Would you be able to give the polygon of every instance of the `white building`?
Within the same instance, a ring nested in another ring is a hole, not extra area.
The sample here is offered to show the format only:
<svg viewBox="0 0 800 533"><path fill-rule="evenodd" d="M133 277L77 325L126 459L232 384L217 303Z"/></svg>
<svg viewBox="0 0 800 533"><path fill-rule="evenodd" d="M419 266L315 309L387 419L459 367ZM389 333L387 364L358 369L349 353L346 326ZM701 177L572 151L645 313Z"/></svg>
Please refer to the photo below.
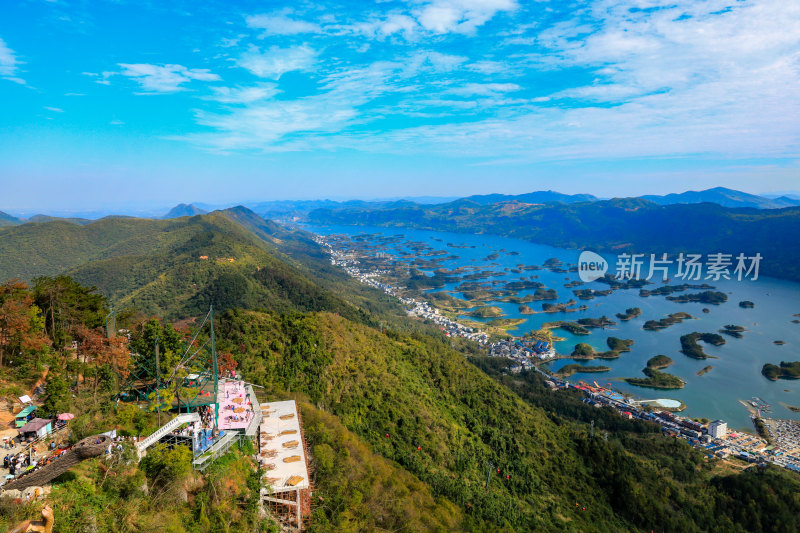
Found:
<svg viewBox="0 0 800 533"><path fill-rule="evenodd" d="M727 423L721 420L715 420L709 424L708 429L708 433L714 438L724 438L727 433Z"/></svg>

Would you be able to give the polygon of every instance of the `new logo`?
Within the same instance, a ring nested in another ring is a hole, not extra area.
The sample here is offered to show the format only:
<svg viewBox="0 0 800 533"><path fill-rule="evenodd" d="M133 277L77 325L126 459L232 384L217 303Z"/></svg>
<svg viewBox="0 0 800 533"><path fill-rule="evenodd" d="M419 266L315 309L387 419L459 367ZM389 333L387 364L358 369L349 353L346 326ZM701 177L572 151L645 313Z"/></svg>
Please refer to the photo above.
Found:
<svg viewBox="0 0 800 533"><path fill-rule="evenodd" d="M586 282L592 282L602 277L608 271L608 265L605 259L596 253L589 251L584 251L579 255L578 266L578 271L581 281Z"/></svg>

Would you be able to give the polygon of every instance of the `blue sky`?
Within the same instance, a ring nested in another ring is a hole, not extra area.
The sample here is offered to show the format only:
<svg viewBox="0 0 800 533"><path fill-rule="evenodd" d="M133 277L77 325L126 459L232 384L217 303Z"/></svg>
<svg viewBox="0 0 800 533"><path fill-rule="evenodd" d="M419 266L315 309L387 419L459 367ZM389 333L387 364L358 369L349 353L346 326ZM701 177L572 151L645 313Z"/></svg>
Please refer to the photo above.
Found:
<svg viewBox="0 0 800 533"><path fill-rule="evenodd" d="M232 2L88 0L4 1L0 21L0 211L168 205L182 201L217 203L280 199L460 195L495 192L518 193L543 189L617 196L673 192L721 185L756 193L800 190L800 3L781 0L741 1L640 0L624 1L413 0L406 2Z"/></svg>

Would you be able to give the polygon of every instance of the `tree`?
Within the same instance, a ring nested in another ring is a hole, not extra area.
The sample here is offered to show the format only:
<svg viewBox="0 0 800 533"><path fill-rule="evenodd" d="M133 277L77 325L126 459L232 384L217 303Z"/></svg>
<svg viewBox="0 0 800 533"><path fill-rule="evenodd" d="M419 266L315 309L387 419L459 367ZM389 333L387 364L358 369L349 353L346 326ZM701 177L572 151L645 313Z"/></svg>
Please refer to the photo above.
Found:
<svg viewBox="0 0 800 533"><path fill-rule="evenodd" d="M226 351L217 352L218 365L218 369L221 376L225 376L229 375L237 368L238 364L231 353Z"/></svg>
<svg viewBox="0 0 800 533"><path fill-rule="evenodd" d="M45 391L44 400L42 406L42 411L50 415L54 415L66 411L69 405L69 390L68 383L60 374L52 372L48 374L45 384Z"/></svg>
<svg viewBox="0 0 800 533"><path fill-rule="evenodd" d="M109 312L105 296L97 293L97 288L93 286L84 286L67 276L59 276L54 278L48 277L34 278L33 294L34 300L37 306L42 309L45 320L45 331L57 349L63 348L76 332L77 328L81 326L92 329L104 326L106 316Z"/></svg>
<svg viewBox="0 0 800 533"><path fill-rule="evenodd" d="M127 377L130 373L131 358L128 346L128 339L124 337L113 337L105 341L104 348L99 354L97 360L98 365L107 365L113 372L117 376ZM95 398L97 389L97 381L95 384Z"/></svg>
<svg viewBox="0 0 800 533"><path fill-rule="evenodd" d="M169 323L163 324L157 319L151 319L140 324L134 328L129 346L131 351L141 355L143 360L151 361L155 360L155 350L156 338L158 342L161 374L166 376L170 375L175 366L178 362L178 358L182 352L182 340L180 335Z"/></svg>
<svg viewBox="0 0 800 533"><path fill-rule="evenodd" d="M2 367L6 354L18 354L23 350L29 352L42 350L49 344L43 333L43 324L40 310L35 304L26 284L14 278L0 285L0 367Z"/></svg>

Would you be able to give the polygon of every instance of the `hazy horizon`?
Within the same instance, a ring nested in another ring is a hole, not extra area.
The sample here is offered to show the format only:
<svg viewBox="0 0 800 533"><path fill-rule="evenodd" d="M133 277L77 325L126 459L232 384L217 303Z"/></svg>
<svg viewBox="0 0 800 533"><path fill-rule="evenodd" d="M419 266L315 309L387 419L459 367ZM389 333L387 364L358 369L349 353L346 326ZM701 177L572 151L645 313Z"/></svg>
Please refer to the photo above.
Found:
<svg viewBox="0 0 800 533"><path fill-rule="evenodd" d="M161 200L148 205L127 203L122 205L103 206L93 205L92 207L68 209L62 207L42 208L33 207L27 208L12 208L4 209L0 205L0 211L19 218L28 218L39 215L61 217L100 218L111 215L130 216L157 217L165 215L169 210L181 204L190 205L210 211L232 207L239 205L248 206L271 202L332 201L336 202L359 201L391 201L408 200L420 203L444 203L468 196L498 194L518 195L537 191L527 191L506 193L491 191L482 192L460 196L408 196L374 197L341 196L335 197L253 199L228 202L217 202L176 200L173 204ZM740 191L764 197L790 196L800 200L800 190L758 192ZM563 194L592 194L600 200L614 198L589 192L567 193L559 190L549 189ZM670 191L677 194L687 191Z"/></svg>

